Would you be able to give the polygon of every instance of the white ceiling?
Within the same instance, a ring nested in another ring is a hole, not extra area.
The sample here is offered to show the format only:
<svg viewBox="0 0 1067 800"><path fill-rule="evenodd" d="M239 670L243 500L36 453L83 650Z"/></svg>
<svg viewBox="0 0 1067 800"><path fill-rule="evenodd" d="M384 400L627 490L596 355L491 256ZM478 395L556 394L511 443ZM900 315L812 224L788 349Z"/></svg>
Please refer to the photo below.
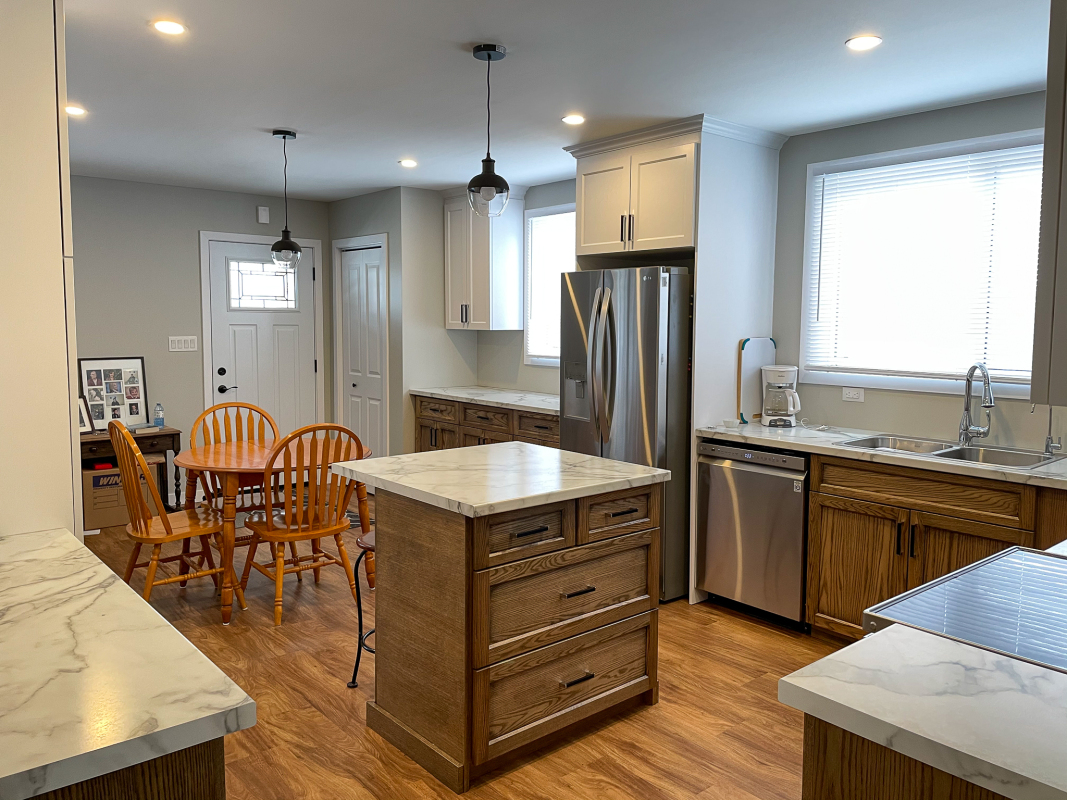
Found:
<svg viewBox="0 0 1067 800"><path fill-rule="evenodd" d="M737 123L790 134L1043 88L1050 0L533 0L67 0L68 97L89 109L85 118L71 120L71 158L75 174L211 188L280 194L281 144L267 133L272 127L294 127L300 135L290 146L290 186L294 197L332 200L398 184L442 188L463 184L479 170L484 150L484 64L474 61L468 48L479 41L504 43L509 57L493 67L494 154L499 172L513 183L529 185L574 176L574 160L560 149L565 145L702 112ZM855 54L842 46L846 37L874 31L886 40L877 50ZM190 28L182 38L163 37L148 26L157 18L178 19ZM582 112L589 121L577 129L559 122L565 112ZM402 156L418 159L418 168L406 171L396 163Z"/></svg>

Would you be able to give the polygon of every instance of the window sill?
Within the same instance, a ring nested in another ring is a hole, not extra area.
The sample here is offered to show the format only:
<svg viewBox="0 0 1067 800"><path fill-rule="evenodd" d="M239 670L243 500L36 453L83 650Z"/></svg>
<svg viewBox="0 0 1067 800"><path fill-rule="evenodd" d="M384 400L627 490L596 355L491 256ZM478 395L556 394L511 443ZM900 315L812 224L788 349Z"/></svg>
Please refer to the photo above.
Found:
<svg viewBox="0 0 1067 800"><path fill-rule="evenodd" d="M531 356L529 355L524 355L524 364L528 366L549 367L558 369L560 365L559 359L557 358Z"/></svg>
<svg viewBox="0 0 1067 800"><path fill-rule="evenodd" d="M930 378L915 376L905 377L858 373L846 373L828 372L800 369L798 379L800 383L847 387L878 389L894 391L940 394L964 395L965 379ZM994 379L992 386L994 396L1009 399L1030 400L1030 384L996 382ZM981 384L980 375L976 375L975 384Z"/></svg>

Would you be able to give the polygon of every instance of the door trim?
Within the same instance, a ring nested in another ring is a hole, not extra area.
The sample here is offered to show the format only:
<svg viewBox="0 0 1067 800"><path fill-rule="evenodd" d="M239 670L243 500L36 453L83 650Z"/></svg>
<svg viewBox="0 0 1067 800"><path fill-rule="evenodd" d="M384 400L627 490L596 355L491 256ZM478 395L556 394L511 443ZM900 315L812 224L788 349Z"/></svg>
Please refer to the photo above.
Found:
<svg viewBox="0 0 1067 800"><path fill-rule="evenodd" d="M390 395L389 387L390 373L389 365L390 347L390 301L391 293L389 261L388 234L382 233L336 239L332 241L333 330L334 352L334 398L335 402L334 413L336 422L342 425L344 396L344 342L343 327L344 299L340 288L342 284L342 253L348 250L380 248L384 270L386 294L387 299L384 318L385 338L385 360L383 372L383 401L385 408L385 451L374 455L389 455Z"/></svg>
<svg viewBox="0 0 1067 800"><path fill-rule="evenodd" d="M209 249L212 242L271 245L276 241L276 237L251 234L239 234L209 231L200 231L200 265L202 333L201 340L203 375L204 409L210 408L214 403L211 356L212 348L211 326L210 261ZM323 365L323 369L316 372L316 422L325 422L325 372L322 282L315 275L314 286L314 303L315 357L318 363ZM316 239L294 238L300 246L313 252L316 270L323 269L321 240Z"/></svg>

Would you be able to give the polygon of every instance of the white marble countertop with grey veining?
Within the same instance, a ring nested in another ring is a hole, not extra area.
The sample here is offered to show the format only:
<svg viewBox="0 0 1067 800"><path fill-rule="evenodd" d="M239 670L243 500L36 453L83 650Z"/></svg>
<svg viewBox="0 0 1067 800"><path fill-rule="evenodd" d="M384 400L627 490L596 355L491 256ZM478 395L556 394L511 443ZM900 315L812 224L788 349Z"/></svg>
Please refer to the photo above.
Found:
<svg viewBox="0 0 1067 800"><path fill-rule="evenodd" d="M0 799L22 800L199 744L256 724L255 702L67 530L49 530L0 536Z"/></svg>
<svg viewBox="0 0 1067 800"><path fill-rule="evenodd" d="M520 442L507 442L338 463L331 468L340 474L364 482L367 486L381 489L470 517L477 517L628 488L664 482L670 479L670 471Z"/></svg>
<svg viewBox="0 0 1067 800"><path fill-rule="evenodd" d="M934 456L883 450L867 450L843 446L839 443L849 439L877 435L883 432L829 426L827 430L799 427L788 429L766 427L757 422L744 424L736 428L720 426L696 428L696 438L713 438L720 441L756 445L876 463L919 468L934 471L1058 489L1067 489L1067 458L1033 468L1015 468L940 458ZM981 440L976 440L975 445L982 445Z"/></svg>
<svg viewBox="0 0 1067 800"><path fill-rule="evenodd" d="M553 394L478 386L459 387L409 389L410 394L445 400L477 404L559 416L559 394Z"/></svg>

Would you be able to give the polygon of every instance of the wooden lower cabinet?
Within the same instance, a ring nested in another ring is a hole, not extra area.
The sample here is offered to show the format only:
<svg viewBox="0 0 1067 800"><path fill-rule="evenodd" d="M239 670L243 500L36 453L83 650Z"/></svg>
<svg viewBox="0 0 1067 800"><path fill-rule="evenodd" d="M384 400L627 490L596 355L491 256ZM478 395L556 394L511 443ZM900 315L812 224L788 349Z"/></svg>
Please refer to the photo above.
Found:
<svg viewBox="0 0 1067 800"><path fill-rule="evenodd" d="M460 446L463 447L475 446L500 442L512 441L512 436L492 429L486 430L476 429L468 427L461 427L459 433Z"/></svg>
<svg viewBox="0 0 1067 800"><path fill-rule="evenodd" d="M559 449L559 417L555 416L452 401L445 401L413 395L416 420L415 452L420 452L490 444L498 442L520 441Z"/></svg>
<svg viewBox="0 0 1067 800"><path fill-rule="evenodd" d="M423 452L450 449L460 446L460 428L456 425L423 419L417 419L416 446L416 452Z"/></svg>
<svg viewBox="0 0 1067 800"><path fill-rule="evenodd" d="M914 588L951 573L1012 546L1033 546L1033 532L921 512L912 511L908 547L908 588Z"/></svg>

